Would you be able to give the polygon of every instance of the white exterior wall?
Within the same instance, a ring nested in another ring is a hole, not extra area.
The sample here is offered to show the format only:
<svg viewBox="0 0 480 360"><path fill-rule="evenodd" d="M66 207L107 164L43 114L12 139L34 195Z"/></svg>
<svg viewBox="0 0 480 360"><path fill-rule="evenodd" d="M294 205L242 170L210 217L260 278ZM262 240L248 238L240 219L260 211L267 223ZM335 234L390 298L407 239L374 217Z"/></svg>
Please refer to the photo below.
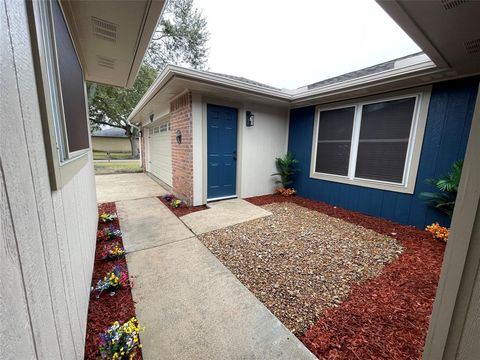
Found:
<svg viewBox="0 0 480 360"><path fill-rule="evenodd" d="M203 169L204 159L204 143L206 147L206 137L204 142L203 136L204 132L202 99L201 95L192 92L192 143L193 171L193 205L196 206L203 204L206 199L206 193L204 197L204 176L206 176L206 170ZM206 131L206 122L205 124L205 133Z"/></svg>
<svg viewBox="0 0 480 360"><path fill-rule="evenodd" d="M0 156L0 291L0 352L5 359L83 359L87 312L94 257L97 219L95 187L92 156L91 151L84 155L88 158L84 166L58 191L52 191L50 187L46 152L44 143L26 11L25 1L5 0L0 7L0 76L1 108Z"/></svg>
<svg viewBox="0 0 480 360"><path fill-rule="evenodd" d="M240 116L239 150L239 169L240 173L239 184L240 191L239 196L243 198L268 194L273 193L276 187L275 180L279 178L270 176L276 172L275 162L275 158L284 156L287 150L288 126L288 110L285 109L253 105L245 107ZM245 122L245 110L251 111L254 115L254 127L246 127Z"/></svg>

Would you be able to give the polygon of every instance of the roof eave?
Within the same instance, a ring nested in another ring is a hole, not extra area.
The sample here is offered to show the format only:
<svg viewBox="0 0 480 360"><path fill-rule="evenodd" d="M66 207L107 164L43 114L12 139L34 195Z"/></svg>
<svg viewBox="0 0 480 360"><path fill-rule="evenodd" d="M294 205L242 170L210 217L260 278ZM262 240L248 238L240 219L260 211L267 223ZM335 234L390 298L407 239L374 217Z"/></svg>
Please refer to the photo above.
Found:
<svg viewBox="0 0 480 360"><path fill-rule="evenodd" d="M321 97L327 94L338 93L345 93L352 90L367 89L375 85L392 83L409 78L412 79L418 78L418 84L422 83L421 76L424 84L427 75L433 75L446 69L439 69L432 61L428 60L398 69L387 70L377 73L333 84L327 85L313 89L289 90L278 90L265 88L251 84L247 84L233 79L227 79L219 75L206 73L202 71L188 69L172 65L168 65L162 72L142 98L129 116L127 121L131 121L152 98L167 85L170 80L176 77L193 81L211 84L236 90L279 99L294 105L310 100Z"/></svg>
<svg viewBox="0 0 480 360"><path fill-rule="evenodd" d="M62 8L81 63L85 78L88 81L121 87L132 87L151 39L155 31L158 20L161 16L165 4L164 0L115 1L111 0L99 1L85 1L61 0Z"/></svg>
<svg viewBox="0 0 480 360"><path fill-rule="evenodd" d="M265 88L251 84L244 83L240 81L223 77L218 75L192 69L188 69L173 65L168 65L160 74L155 81L147 91L129 116L127 120L130 121L135 117L146 104L174 78L179 78L223 87L259 95L260 96L273 98L287 102L287 103L291 101L291 95L285 91Z"/></svg>
<svg viewBox="0 0 480 360"><path fill-rule="evenodd" d="M323 95L338 92L346 92L354 89L358 90L363 89L365 90L370 87L382 84L394 83L409 78L413 79L418 78L418 82L422 84L421 76L425 81L425 76L444 71L444 69L439 69L431 60L401 68L388 70L332 84L325 85L314 89L306 89L293 95L292 104L300 103L301 102L323 96Z"/></svg>

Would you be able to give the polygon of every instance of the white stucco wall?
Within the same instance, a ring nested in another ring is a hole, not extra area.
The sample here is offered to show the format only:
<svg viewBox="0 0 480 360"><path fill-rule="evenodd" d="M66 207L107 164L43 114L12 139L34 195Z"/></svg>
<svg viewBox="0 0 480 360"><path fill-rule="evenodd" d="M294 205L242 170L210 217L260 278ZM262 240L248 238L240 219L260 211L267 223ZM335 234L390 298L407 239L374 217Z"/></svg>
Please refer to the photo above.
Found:
<svg viewBox="0 0 480 360"><path fill-rule="evenodd" d="M287 150L288 122L288 110L260 105L246 105L240 115L239 151L240 155L239 160L240 182L239 186L240 192L239 196L243 198L273 193L276 187L275 180L277 178L270 175L276 172L275 163L275 158L283 156ZM246 127L245 122L245 111L253 111L255 122L253 127Z"/></svg>
<svg viewBox="0 0 480 360"><path fill-rule="evenodd" d="M6 0L0 7L0 82L2 125L0 133L0 244L0 352L2 359L83 359L87 314L94 255L97 217L95 187L92 156L91 152L85 154L83 165L58 191L52 191L50 186L45 142L42 133L42 124L34 71L25 1Z"/></svg>

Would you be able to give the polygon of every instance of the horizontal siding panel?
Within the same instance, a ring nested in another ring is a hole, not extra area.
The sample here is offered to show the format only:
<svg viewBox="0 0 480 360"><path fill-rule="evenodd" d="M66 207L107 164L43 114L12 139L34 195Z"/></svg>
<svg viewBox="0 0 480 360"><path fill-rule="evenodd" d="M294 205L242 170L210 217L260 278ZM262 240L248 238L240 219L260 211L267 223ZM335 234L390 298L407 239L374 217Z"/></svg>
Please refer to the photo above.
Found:
<svg viewBox="0 0 480 360"><path fill-rule="evenodd" d="M52 192L49 181L46 149L42 134L42 128L25 3L9 0L0 9L1 57L0 66L2 101L2 113L7 120L0 134L0 146L2 153L0 168L0 213L2 221L0 225L0 262L3 276L2 289L9 288L9 294L0 297L2 355L8 359L83 359L86 321L95 246L97 216L92 154L88 153L89 161L61 190Z"/></svg>
<svg viewBox="0 0 480 360"><path fill-rule="evenodd" d="M310 198L370 215L381 217L404 224L410 224L422 228L431 223L437 221L444 225L449 227L449 218L438 211L427 207L419 197L420 192L435 190L424 181L428 178L437 178L446 174L454 161L464 157L479 80L478 76L465 79L438 83L433 86L414 194L407 194L363 187L310 178L310 171L311 151L315 110L314 106L292 109L290 113L289 142L289 149L299 161L299 173L295 176L294 185L300 196Z"/></svg>

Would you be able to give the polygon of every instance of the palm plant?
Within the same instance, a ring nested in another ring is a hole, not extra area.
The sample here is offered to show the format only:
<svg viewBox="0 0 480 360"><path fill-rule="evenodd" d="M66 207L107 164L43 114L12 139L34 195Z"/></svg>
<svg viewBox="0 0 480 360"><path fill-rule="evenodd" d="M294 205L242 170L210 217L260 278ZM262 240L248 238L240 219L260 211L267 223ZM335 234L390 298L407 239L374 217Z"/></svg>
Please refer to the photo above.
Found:
<svg viewBox="0 0 480 360"><path fill-rule="evenodd" d="M436 179L427 179L426 182L434 186L442 192L423 192L419 195L426 203L426 204L439 210L446 214L451 218L452 217L459 184L463 165L463 161L459 160L453 163L450 173L446 176Z"/></svg>
<svg viewBox="0 0 480 360"><path fill-rule="evenodd" d="M281 184L283 188L288 188L293 182L292 176L298 171L296 164L299 162L293 156L292 152L288 152L283 158L276 158L275 161L277 172L271 175L274 176L280 176L280 180L275 181L277 184Z"/></svg>

